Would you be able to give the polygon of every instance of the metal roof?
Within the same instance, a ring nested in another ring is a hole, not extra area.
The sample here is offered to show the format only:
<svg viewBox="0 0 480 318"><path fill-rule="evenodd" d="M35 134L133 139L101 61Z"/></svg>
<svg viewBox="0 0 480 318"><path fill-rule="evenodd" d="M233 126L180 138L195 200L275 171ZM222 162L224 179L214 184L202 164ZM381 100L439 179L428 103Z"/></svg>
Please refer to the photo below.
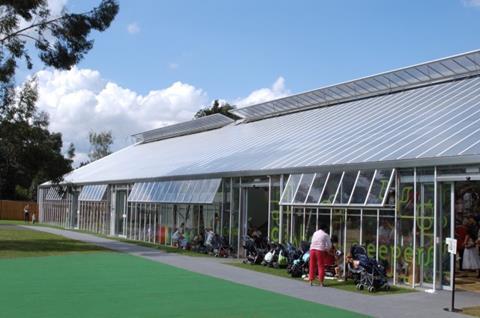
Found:
<svg viewBox="0 0 480 318"><path fill-rule="evenodd" d="M335 104L399 91L446 81L479 74L480 70L480 50L470 52L383 73L330 86L258 104L232 110L230 112L241 118L249 120L254 120L279 115L285 113L316 107L326 106Z"/></svg>
<svg viewBox="0 0 480 318"><path fill-rule="evenodd" d="M234 120L224 115L218 113L189 121L167 126L133 135L136 138L137 142L143 142L143 143L161 140L191 134L193 134L209 130L220 128L234 122Z"/></svg>
<svg viewBox="0 0 480 318"><path fill-rule="evenodd" d="M321 170L343 169L347 166L356 168L369 166L373 169L393 167L455 163L480 163L480 77L473 77L340 104L330 107L323 107L257 121L238 124L177 138L130 146L74 171L64 178L68 182L81 183L153 179L185 179L239 175L257 175L273 173L316 172Z"/></svg>

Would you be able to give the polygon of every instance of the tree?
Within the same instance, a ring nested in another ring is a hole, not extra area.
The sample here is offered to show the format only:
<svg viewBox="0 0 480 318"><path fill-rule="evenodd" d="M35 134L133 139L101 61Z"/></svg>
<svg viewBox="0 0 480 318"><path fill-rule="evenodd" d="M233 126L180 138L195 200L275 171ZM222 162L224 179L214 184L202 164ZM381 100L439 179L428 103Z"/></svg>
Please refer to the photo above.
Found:
<svg viewBox="0 0 480 318"><path fill-rule="evenodd" d="M93 46L93 40L87 39L92 30L104 31L108 28L118 12L119 8L116 0L102 0L98 7L83 13L69 13L65 11L61 16L52 16L46 0L0 0L0 83L11 83L19 60L24 60L28 69L32 68L31 56L27 47L28 41L32 41L40 59L45 65L60 69L69 69L78 63Z"/></svg>
<svg viewBox="0 0 480 318"><path fill-rule="evenodd" d="M110 148L113 143L112 131L105 131L99 133L91 132L89 133L90 151L89 156L90 162L97 160L106 156L112 153Z"/></svg>
<svg viewBox="0 0 480 318"><path fill-rule="evenodd" d="M238 117L228 111L235 109L235 106L230 105L229 103L225 103L221 104L219 100L217 99L215 100L214 100L211 106L202 108L195 114L194 118L198 118L214 114L219 113L226 116L236 120Z"/></svg>
<svg viewBox="0 0 480 318"><path fill-rule="evenodd" d="M67 155L66 157L71 160L72 160L72 162L75 157L75 151L76 151L75 147L73 143L70 143L68 148L67 151Z"/></svg>
<svg viewBox="0 0 480 318"><path fill-rule="evenodd" d="M49 121L48 114L38 111L35 104L38 97L35 79L30 80L19 89L15 87L15 74L19 62L24 61L29 70L33 66L30 52L35 51L43 64L59 69L69 69L80 61L93 46L93 40L88 38L92 30L105 31L118 13L119 7L116 0L101 0L99 5L88 12L78 13L70 13L65 10L58 17L49 12L47 0L0 0L0 199L30 198L35 200L37 185L47 180L60 181L63 175L71 170L72 158L64 158L61 153L62 145L62 136L58 133L52 133L48 131ZM74 147L69 149L69 156L74 154Z"/></svg>
<svg viewBox="0 0 480 318"><path fill-rule="evenodd" d="M72 160L65 158L62 154L62 137L60 133L51 133L48 129L49 121L47 113L38 111L35 105L38 97L36 83L34 79L27 82L19 89L8 90L4 95L6 99L0 106L0 199L35 199L37 186L43 182L49 180L59 181L62 175L72 170Z"/></svg>

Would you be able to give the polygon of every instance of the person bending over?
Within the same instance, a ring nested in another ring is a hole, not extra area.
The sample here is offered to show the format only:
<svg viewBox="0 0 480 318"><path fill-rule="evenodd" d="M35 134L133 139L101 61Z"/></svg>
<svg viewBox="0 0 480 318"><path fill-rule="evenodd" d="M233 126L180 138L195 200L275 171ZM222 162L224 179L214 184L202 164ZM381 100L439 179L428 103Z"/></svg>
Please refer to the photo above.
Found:
<svg viewBox="0 0 480 318"><path fill-rule="evenodd" d="M330 236L326 233L327 227L323 224L321 224L318 230L313 234L310 247L309 274L309 282L312 287L315 275L318 270L318 277L320 286L324 286L323 285L325 274L325 264L327 256L332 246Z"/></svg>

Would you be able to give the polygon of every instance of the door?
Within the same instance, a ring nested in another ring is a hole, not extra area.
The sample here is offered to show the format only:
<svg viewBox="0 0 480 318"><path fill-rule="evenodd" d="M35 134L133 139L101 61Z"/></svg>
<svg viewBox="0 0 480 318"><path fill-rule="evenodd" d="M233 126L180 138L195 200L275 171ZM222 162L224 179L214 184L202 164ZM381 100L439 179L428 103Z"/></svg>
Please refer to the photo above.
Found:
<svg viewBox="0 0 480 318"><path fill-rule="evenodd" d="M77 229L79 228L78 219L79 221L79 212L78 199L79 193L77 192L73 192L72 197L72 201L71 201L69 226L72 228Z"/></svg>
<svg viewBox="0 0 480 318"><path fill-rule="evenodd" d="M114 235L121 236L126 236L126 224L125 219L126 221L127 199L127 190L117 190L115 194L115 212L114 223Z"/></svg>
<svg viewBox="0 0 480 318"><path fill-rule="evenodd" d="M439 200L438 205L439 209L438 213L437 230L439 239L437 247L438 254L437 261L437 269L436 273L437 277L436 281L438 282L436 288L451 289L452 285L453 272L450 270L454 267L455 257L448 252L448 248L446 244L446 239L450 237L454 237L454 229L452 226L454 218L454 205L455 199L454 182L439 182L438 187L438 196Z"/></svg>

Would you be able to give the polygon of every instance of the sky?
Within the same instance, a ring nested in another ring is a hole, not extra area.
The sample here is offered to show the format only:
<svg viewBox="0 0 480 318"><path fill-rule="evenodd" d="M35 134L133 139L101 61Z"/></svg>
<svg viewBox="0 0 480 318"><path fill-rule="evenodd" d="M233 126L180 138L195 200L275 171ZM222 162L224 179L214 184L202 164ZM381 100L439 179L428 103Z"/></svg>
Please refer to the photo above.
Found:
<svg viewBox="0 0 480 318"><path fill-rule="evenodd" d="M38 107L50 114L51 130L62 132L65 148L72 141L77 149L76 163L86 160L89 149L88 131L112 130L115 141L112 149L117 150L133 142L131 134L191 119L196 111L216 99L222 99L238 106L244 106L361 77L480 48L480 0L418 0L414 1L304 0L295 1L279 0L250 1L192 0L120 0L120 13L106 32L92 34L95 46L76 67L69 71L58 71L43 67L37 60L35 68L40 95ZM70 12L78 12L87 10L98 4L100 0L49 0L53 12L58 12L64 4ZM21 81L33 73L22 70L19 74Z"/></svg>

